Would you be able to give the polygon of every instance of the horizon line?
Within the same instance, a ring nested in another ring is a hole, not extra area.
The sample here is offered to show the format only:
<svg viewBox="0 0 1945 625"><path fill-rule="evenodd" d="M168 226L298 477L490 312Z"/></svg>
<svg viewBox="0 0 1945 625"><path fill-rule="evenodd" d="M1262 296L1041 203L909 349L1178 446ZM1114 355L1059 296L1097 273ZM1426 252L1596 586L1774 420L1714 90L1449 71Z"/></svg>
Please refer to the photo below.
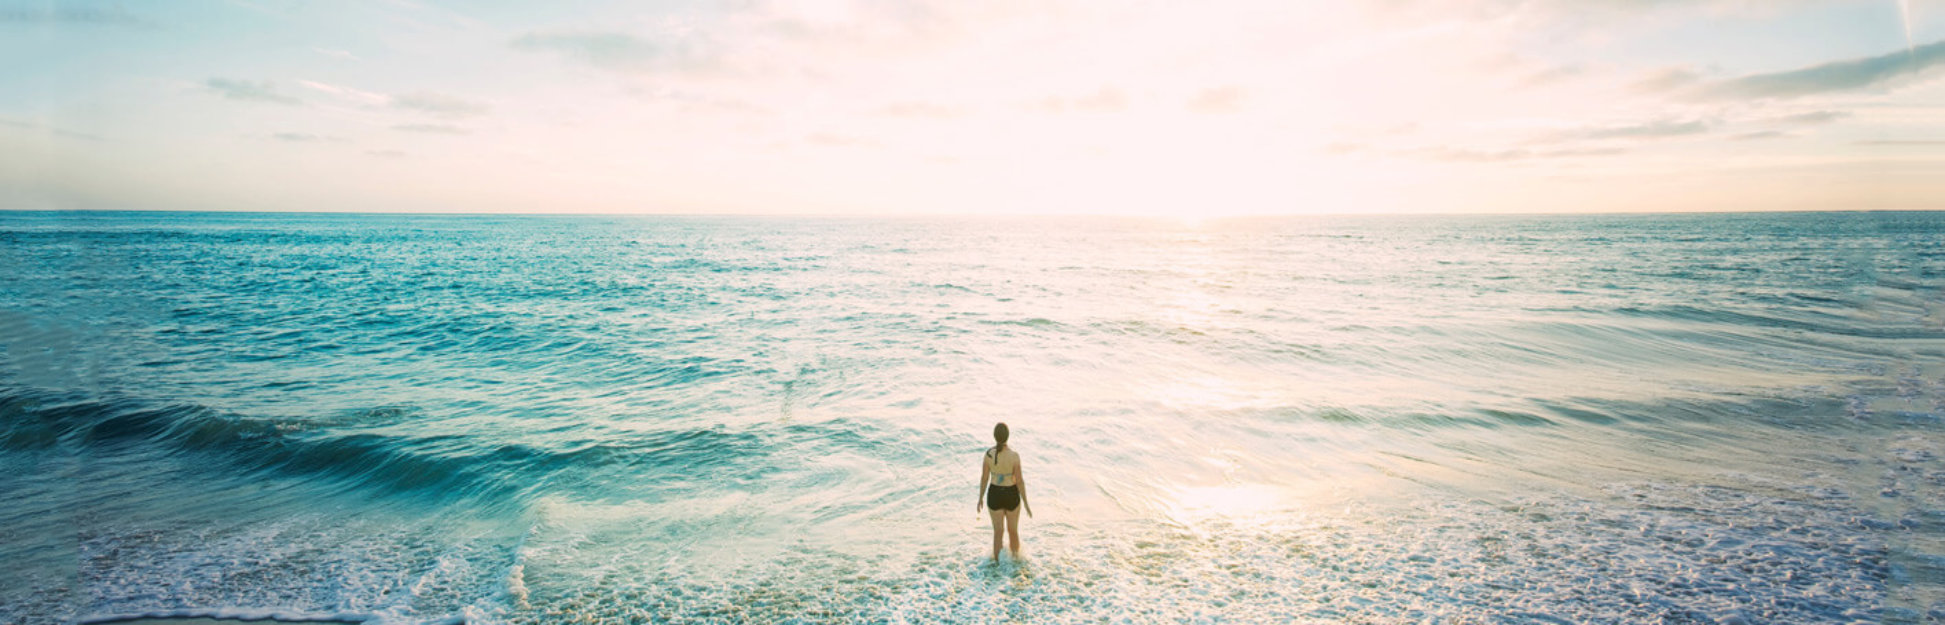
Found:
<svg viewBox="0 0 1945 625"><path fill-rule="evenodd" d="M649 217L706 218L896 219L963 219L968 218L1021 219L1120 219L1141 221L1206 222L1321 217L1450 216L1454 217L1533 216L1722 215L1742 214L1897 213L1945 212L1945 205L1935 208L1773 209L1594 211L1423 212L1412 211L1287 213L1199 216L1165 215L1135 215L1103 213L882 213L608 212L511 212L308 210L85 208L0 208L0 214L49 213L101 214L118 213L192 214L397 216L498 217Z"/></svg>

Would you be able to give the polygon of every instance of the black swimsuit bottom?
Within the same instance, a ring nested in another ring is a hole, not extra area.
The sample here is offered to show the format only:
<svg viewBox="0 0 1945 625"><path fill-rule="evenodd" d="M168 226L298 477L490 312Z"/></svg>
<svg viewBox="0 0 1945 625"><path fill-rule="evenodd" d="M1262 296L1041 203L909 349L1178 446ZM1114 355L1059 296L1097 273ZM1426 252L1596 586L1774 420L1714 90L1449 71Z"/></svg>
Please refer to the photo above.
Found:
<svg viewBox="0 0 1945 625"><path fill-rule="evenodd" d="M995 485L989 485L987 492L987 505L989 509L1009 511L1017 508L1019 504L1019 493L1016 485L1007 486Z"/></svg>

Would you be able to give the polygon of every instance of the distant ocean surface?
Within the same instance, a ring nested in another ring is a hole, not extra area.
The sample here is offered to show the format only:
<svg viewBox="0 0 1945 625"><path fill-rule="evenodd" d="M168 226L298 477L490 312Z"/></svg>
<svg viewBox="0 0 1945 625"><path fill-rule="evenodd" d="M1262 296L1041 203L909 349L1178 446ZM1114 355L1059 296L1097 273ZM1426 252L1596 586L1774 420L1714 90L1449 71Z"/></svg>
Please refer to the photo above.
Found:
<svg viewBox="0 0 1945 625"><path fill-rule="evenodd" d="M38 625L142 615L266 616L492 623L1145 623L1937 623L1945 613L1945 213L1301 218L1184 223L1105 219L845 219L0 212L0 563L0 622ZM989 567L987 516L974 510L980 457L995 421L1010 423L1036 517L1023 521L1027 561Z"/></svg>

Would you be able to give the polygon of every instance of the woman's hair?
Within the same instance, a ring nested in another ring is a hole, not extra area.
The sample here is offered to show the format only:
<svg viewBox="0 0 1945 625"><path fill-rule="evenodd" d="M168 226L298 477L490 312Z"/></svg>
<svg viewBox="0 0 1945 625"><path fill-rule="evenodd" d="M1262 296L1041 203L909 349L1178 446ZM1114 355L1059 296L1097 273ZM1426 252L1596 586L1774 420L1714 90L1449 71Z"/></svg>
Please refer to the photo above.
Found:
<svg viewBox="0 0 1945 625"><path fill-rule="evenodd" d="M1009 430L1007 425L1003 422L999 422L994 426L993 435L998 445L995 449L995 452L1003 451L1009 436Z"/></svg>

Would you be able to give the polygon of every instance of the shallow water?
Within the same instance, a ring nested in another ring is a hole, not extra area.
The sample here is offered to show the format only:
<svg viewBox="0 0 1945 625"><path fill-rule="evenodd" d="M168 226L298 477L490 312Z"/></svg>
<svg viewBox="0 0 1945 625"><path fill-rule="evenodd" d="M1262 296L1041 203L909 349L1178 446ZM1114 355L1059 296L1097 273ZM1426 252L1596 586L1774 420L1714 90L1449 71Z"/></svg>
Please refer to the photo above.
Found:
<svg viewBox="0 0 1945 625"><path fill-rule="evenodd" d="M1141 221L0 213L0 559L27 573L0 580L0 622L51 623L134 615L380 618L391 622L995 622L1925 622L1945 616L1945 213L1329 218L1179 224ZM997 420L1011 424L1034 502L1025 563L984 564L989 528L972 507L978 459Z"/></svg>

